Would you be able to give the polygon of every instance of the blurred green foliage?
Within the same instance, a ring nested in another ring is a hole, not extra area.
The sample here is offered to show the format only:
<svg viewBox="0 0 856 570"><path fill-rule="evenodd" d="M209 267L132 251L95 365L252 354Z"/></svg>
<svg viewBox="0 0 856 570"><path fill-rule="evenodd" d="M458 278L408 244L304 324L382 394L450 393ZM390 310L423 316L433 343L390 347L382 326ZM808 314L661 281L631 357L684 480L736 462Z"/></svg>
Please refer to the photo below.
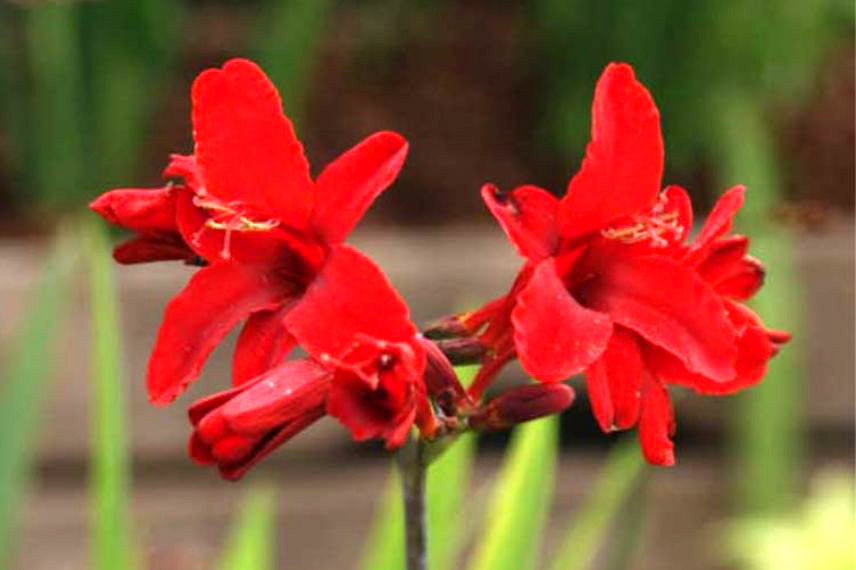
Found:
<svg viewBox="0 0 856 570"><path fill-rule="evenodd" d="M91 360L91 395L92 406L90 415L91 449L89 479L91 506L91 551L92 567L98 570L128 569L135 570L140 567L137 551L131 536L132 527L129 509L131 483L129 451L126 434L126 408L123 377L121 368L122 341L114 267L110 254L111 249L106 230L99 221L92 219L83 228L83 244L89 268L90 311L92 355Z"/></svg>
<svg viewBox="0 0 856 570"><path fill-rule="evenodd" d="M134 2L49 2L0 4L1 45L0 76L0 110L2 131L10 145L9 162L19 188L26 193L19 198L44 210L60 211L70 206L78 206L107 186L124 184L142 153L152 114L162 97L166 71L172 62L182 18L182 4L163 0L141 0Z"/></svg>
<svg viewBox="0 0 856 570"><path fill-rule="evenodd" d="M720 133L711 119L728 110L720 105L723 97L736 96L757 101L762 114L776 103L795 104L814 82L819 62L834 45L847 45L853 25L853 3L840 0L762 2L758 0L695 1L661 0L656 2L568 0L535 0L527 4L541 85L538 107L541 113L541 132L536 139L562 150L562 155L579 161L588 138L592 86L608 61L626 61L633 65L641 81L651 90L661 110L668 168L686 170L701 160L716 165L720 154Z"/></svg>
<svg viewBox="0 0 856 570"><path fill-rule="evenodd" d="M856 533L856 497L852 473L831 471L820 474L813 482L811 493L799 506L777 517L754 517L739 519L729 526L727 534L727 557L742 563L747 570L800 570L808 568L815 570L851 570L856 567L856 549L853 544Z"/></svg>
<svg viewBox="0 0 856 570"><path fill-rule="evenodd" d="M275 563L276 545L275 541L276 521L276 503L274 490L266 486L256 486L248 490L236 518L217 567L221 570L272 570L277 567Z"/></svg>
<svg viewBox="0 0 856 570"><path fill-rule="evenodd" d="M38 435L42 423L44 402L49 391L48 386L57 362L55 355L59 340L57 333L64 319L69 297L67 293L78 258L77 240L64 229L56 239L36 287L21 312L16 335L9 346L3 347L4 356L0 386L0 567L6 567L13 555L16 543L14 539L20 506L25 503Z"/></svg>

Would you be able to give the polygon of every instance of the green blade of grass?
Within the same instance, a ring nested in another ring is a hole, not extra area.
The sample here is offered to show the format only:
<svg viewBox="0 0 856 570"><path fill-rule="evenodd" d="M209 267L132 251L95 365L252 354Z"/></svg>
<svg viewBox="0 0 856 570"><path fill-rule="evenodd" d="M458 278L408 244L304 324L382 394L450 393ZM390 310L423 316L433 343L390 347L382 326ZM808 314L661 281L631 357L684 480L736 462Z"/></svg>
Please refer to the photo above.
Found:
<svg viewBox="0 0 856 570"><path fill-rule="evenodd" d="M608 459L597 479L591 492L587 495L583 504L574 515L550 568L554 570L582 570L590 568L599 547L603 544L611 522L634 488L643 467L644 463L635 438L627 438L611 451Z"/></svg>
<svg viewBox="0 0 856 570"><path fill-rule="evenodd" d="M226 548L217 567L221 570L273 570L275 556L274 545L276 506L274 489L263 487L255 487L248 491L229 536Z"/></svg>
<svg viewBox="0 0 856 570"><path fill-rule="evenodd" d="M57 332L63 319L72 270L78 256L69 235L60 235L42 272L40 280L23 313L24 317L4 358L3 380L0 384L0 567L5 567L11 559L14 542L12 538L17 517L16 513L25 496L28 476L33 460L34 446L49 378L56 363L53 352Z"/></svg>
<svg viewBox="0 0 856 570"><path fill-rule="evenodd" d="M528 570L536 564L542 530L549 510L554 480L558 441L558 418L554 416L517 426L513 433L510 447L497 482L493 490L486 518L486 525L469 567L473 570Z"/></svg>
<svg viewBox="0 0 856 570"><path fill-rule="evenodd" d="M462 545L465 529L461 512L464 499L466 495L476 448L476 440L474 434L463 434L428 468L426 488L428 539L428 565L430 570L450 570L456 567L455 563Z"/></svg>
<svg viewBox="0 0 856 570"><path fill-rule="evenodd" d="M100 222L93 221L85 226L85 250L87 254L90 286L92 361L92 408L90 429L92 446L89 481L92 510L91 542L93 567L99 570L127 569L135 567L136 559L132 549L128 494L130 478L125 425L126 410L121 371L121 342L115 283L109 246L106 234Z"/></svg>
<svg viewBox="0 0 856 570"><path fill-rule="evenodd" d="M396 569L405 568L405 547L404 516L401 492L401 480L397 468L393 467L385 490L382 496L368 537L364 546L359 566L360 570Z"/></svg>

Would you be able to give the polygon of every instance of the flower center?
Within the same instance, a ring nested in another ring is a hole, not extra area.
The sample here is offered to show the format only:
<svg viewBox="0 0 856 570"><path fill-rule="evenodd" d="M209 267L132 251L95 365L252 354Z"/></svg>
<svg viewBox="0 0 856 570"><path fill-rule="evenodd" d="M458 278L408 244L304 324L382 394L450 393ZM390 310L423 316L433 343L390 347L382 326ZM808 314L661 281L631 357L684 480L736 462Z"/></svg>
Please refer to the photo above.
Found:
<svg viewBox="0 0 856 570"><path fill-rule="evenodd" d="M629 244L639 243L649 239L651 247L666 247L670 243L667 237L680 237L683 229L680 223L678 210L666 210L665 196L661 195L660 199L654 206L648 214L631 216L622 223L601 230L601 234L606 238L620 241Z"/></svg>
<svg viewBox="0 0 856 570"><path fill-rule="evenodd" d="M209 216L204 225L192 238L197 241L202 232L206 229L221 230L225 232L223 247L221 254L222 259L231 259L230 249L232 232L264 232L271 231L281 223L276 219L271 219L260 221L252 220L242 209L242 204L238 202L232 202L225 204L207 196L195 195L192 203L199 208L205 210Z"/></svg>

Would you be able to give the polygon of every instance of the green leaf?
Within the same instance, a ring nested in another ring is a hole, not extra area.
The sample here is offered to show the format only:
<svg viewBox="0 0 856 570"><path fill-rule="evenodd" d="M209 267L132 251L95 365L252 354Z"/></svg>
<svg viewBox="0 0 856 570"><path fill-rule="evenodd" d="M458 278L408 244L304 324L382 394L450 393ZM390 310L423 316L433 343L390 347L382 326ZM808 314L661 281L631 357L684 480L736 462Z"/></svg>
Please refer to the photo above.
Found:
<svg viewBox="0 0 856 570"><path fill-rule="evenodd" d="M89 481L93 515L91 532L93 567L100 570L126 569L136 567L136 561L130 535L131 526L128 502L128 491L130 487L130 474L125 421L127 417L121 369L121 333L117 311L116 287L109 244L102 223L93 220L85 226L85 249L88 260L92 336L92 411L90 415L90 428L92 447Z"/></svg>
<svg viewBox="0 0 856 570"><path fill-rule="evenodd" d="M257 487L249 490L244 500L238 517L233 526L218 568L222 570L273 570L275 554L275 526L276 504L273 489L265 487Z"/></svg>
<svg viewBox="0 0 856 570"><path fill-rule="evenodd" d="M469 566L471 570L527 570L535 567L542 532L549 509L553 489L558 440L558 418L554 416L517 426L513 433L510 447L497 482L493 491L486 518L486 527Z"/></svg>
<svg viewBox="0 0 856 570"><path fill-rule="evenodd" d="M642 457L635 439L628 437L611 451L608 459L597 479L591 492L587 495L583 504L573 517L551 566L551 570L582 570L593 568L592 563L598 549L604 542L611 522L634 488L644 465Z"/></svg>
<svg viewBox="0 0 856 570"><path fill-rule="evenodd" d="M33 460L37 433L42 417L42 405L47 391L48 381L56 364L53 352L57 333L64 318L71 275L77 259L77 250L69 235L60 235L55 242L52 252L45 265L39 282L23 312L24 316L17 329L11 344L5 352L0 391L0 567L6 567L12 556L17 511L26 494L28 476Z"/></svg>

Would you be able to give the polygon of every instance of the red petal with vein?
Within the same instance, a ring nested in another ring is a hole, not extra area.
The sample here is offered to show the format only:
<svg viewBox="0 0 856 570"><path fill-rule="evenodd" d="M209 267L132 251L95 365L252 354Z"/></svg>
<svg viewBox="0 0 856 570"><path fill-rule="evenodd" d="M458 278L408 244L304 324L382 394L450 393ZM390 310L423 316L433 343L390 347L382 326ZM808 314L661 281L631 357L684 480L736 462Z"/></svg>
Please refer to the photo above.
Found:
<svg viewBox="0 0 856 570"><path fill-rule="evenodd" d="M119 189L106 192L90 203L89 207L103 218L112 224L139 232L150 232L154 231L169 232L176 232L175 209L176 190L170 187L165 187L158 189Z"/></svg>
<svg viewBox="0 0 856 570"><path fill-rule="evenodd" d="M664 155L658 110L648 90L636 80L632 68L626 64L609 64L596 85L592 114L592 137L580 170L570 181L566 194L559 206L558 221L561 234L566 239L571 240L602 227L619 217L645 212L656 202L660 188Z"/></svg>
<svg viewBox="0 0 856 570"><path fill-rule="evenodd" d="M232 365L232 381L234 386L238 386L266 372L284 361L288 354L294 346L295 342L285 327L284 318L290 308L290 303L286 303L278 309L270 311L259 311L249 316L245 323L237 340Z"/></svg>
<svg viewBox="0 0 856 570"><path fill-rule="evenodd" d="M235 59L226 63L222 69L209 69L198 76L192 87L193 119L196 158L201 170L206 192L223 202L248 205L255 216L274 218L287 225L298 228L306 227L313 205L314 190L302 146L296 137L292 125L282 111L280 98L275 88L259 67L250 61Z"/></svg>
<svg viewBox="0 0 856 570"><path fill-rule="evenodd" d="M729 190L722 195L707 218L699 234L689 248L686 257L688 263L695 264L706 258L709 249L717 238L724 236L730 229L734 217L742 206L744 201L745 189L741 184Z"/></svg>
<svg viewBox="0 0 856 570"><path fill-rule="evenodd" d="M408 145L404 138L393 132L379 132L367 138L340 156L322 171L316 182L317 193L315 209L312 215L312 224L318 234L328 243L338 243L344 240L377 196L395 180L406 158Z"/></svg>
<svg viewBox="0 0 856 570"><path fill-rule="evenodd" d="M528 284L519 294L511 317L514 328L514 339L519 359L526 371L537 379L544 382L557 382L581 371L598 358L605 350L612 332L612 322L607 315L584 308L569 294L555 270L555 261L551 258L538 265Z"/></svg>
<svg viewBox="0 0 856 570"><path fill-rule="evenodd" d="M645 372L642 383L642 405L638 430L640 442L644 456L649 463L660 466L670 466L674 464L674 447L670 437L674 432L675 427L672 407L665 387L656 379L649 374Z"/></svg>
<svg viewBox="0 0 856 570"><path fill-rule="evenodd" d="M731 236L726 238L720 238L707 247L705 252L706 258L698 260L697 272L720 294L738 300L745 300L750 298L759 290L763 283L765 275L765 271L760 261L746 254L749 242L745 236Z"/></svg>
<svg viewBox="0 0 856 570"><path fill-rule="evenodd" d="M507 193L501 193L492 183L482 187L481 195L488 208L497 220L520 255L536 263L555 252L559 241L558 228L556 224L557 199L547 191L535 186L521 186Z"/></svg>
<svg viewBox="0 0 856 570"><path fill-rule="evenodd" d="M749 387L760 381L764 376L769 359L775 355L776 348L759 318L750 309L729 300L726 304L730 318L738 333L738 338L736 342L737 356L735 363L736 374L730 381L718 382L699 374L695 374L687 370L683 363L673 355L655 346L646 346L645 358L651 370L665 382L689 387L702 394L715 395L728 395Z"/></svg>
<svg viewBox="0 0 856 570"><path fill-rule="evenodd" d="M261 434L283 423L292 421L309 413L325 403L330 387L331 375L328 371L309 359L301 359L295 361L287 362L267 372L245 391L228 402L222 409L223 416L229 428L240 434L249 435Z"/></svg>
<svg viewBox="0 0 856 570"><path fill-rule="evenodd" d="M149 363L147 382L151 403L161 405L168 404L177 397L198 374L210 353L230 329L253 312L272 309L280 304L291 291L291 285L257 268L231 263L219 263L199 270L191 279L185 289L168 304Z"/></svg>
<svg viewBox="0 0 856 570"><path fill-rule="evenodd" d="M594 257L598 252L591 252L592 269L596 276L580 287L578 296L586 306L609 314L614 321L634 331L650 342L664 348L679 357L690 370L720 381L728 381L734 377L734 363L736 356L734 329L727 316L725 307L712 288L690 269L668 258L654 256Z"/></svg>
<svg viewBox="0 0 856 570"><path fill-rule="evenodd" d="M369 259L349 246L339 245L332 249L326 263L300 300L285 318L287 328L305 350L316 359L326 355L339 356L348 350L357 335L361 334L392 342L411 340L417 331L410 321L408 308L378 267Z"/></svg>
<svg viewBox="0 0 856 570"><path fill-rule="evenodd" d="M763 284L765 276L765 270L762 264L756 259L750 256L746 256L733 268L732 272L723 278L715 287L716 291L720 294L736 300L747 300L754 296Z"/></svg>
<svg viewBox="0 0 856 570"><path fill-rule="evenodd" d="M130 239L117 246L113 252L114 260L122 264L133 264L157 261L176 260L192 260L197 256L177 234L145 234Z"/></svg>
<svg viewBox="0 0 856 570"><path fill-rule="evenodd" d="M586 371L586 379L593 411L603 431L623 430L634 426L639 418L641 382L644 364L634 334L621 327L616 327L606 350Z"/></svg>

